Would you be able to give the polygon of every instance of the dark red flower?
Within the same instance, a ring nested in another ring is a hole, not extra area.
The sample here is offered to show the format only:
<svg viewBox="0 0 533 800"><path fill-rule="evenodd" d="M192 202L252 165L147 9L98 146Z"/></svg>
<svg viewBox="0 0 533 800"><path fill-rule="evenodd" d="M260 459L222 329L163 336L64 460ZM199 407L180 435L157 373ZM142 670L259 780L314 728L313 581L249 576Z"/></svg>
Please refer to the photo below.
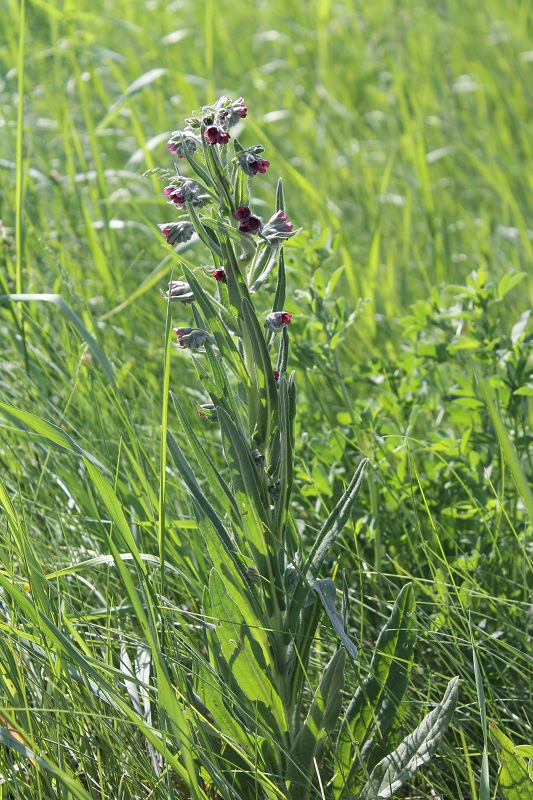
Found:
<svg viewBox="0 0 533 800"><path fill-rule="evenodd" d="M185 347L185 343L184 343L182 338L185 332L185 328L174 328L173 330L174 334L178 337L178 342L179 346L184 347Z"/></svg>
<svg viewBox="0 0 533 800"><path fill-rule="evenodd" d="M258 173L265 174L267 169L270 165L270 161L257 158L247 160L247 164L249 171L249 173L252 177Z"/></svg>
<svg viewBox="0 0 533 800"><path fill-rule="evenodd" d="M220 127L216 125L211 125L204 131L204 137L211 145L218 144L226 144L230 138L230 134Z"/></svg>
<svg viewBox="0 0 533 800"><path fill-rule="evenodd" d="M181 207L183 207L185 203L185 200L178 187L170 185L164 188L164 194L168 197L169 201Z"/></svg>
<svg viewBox="0 0 533 800"><path fill-rule="evenodd" d="M256 233L262 226L262 220L251 212L251 208L244 206L240 206L234 214L234 217L240 222L239 229L240 232L251 233Z"/></svg>
<svg viewBox="0 0 533 800"><path fill-rule="evenodd" d="M225 270L222 268L217 268L212 272L212 276L214 277L217 282L226 283L227 281Z"/></svg>
<svg viewBox="0 0 533 800"><path fill-rule="evenodd" d="M274 378L276 382L276 384L279 380L280 374L278 370L274 370L273 372Z"/></svg>

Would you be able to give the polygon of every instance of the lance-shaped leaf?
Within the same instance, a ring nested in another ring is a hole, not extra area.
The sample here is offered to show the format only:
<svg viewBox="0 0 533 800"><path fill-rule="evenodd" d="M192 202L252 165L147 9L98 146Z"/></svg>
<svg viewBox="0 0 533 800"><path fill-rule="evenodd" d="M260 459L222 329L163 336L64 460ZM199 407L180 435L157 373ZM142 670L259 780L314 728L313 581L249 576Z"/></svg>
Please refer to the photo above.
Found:
<svg viewBox="0 0 533 800"><path fill-rule="evenodd" d="M278 393L270 356L266 346L265 339L254 310L249 300L245 298L242 302L242 311L244 323L252 345L253 354L257 377L257 383L259 394L259 402L257 426L254 436L258 448L262 451L269 440L271 432L277 423Z"/></svg>
<svg viewBox="0 0 533 800"><path fill-rule="evenodd" d="M290 790L291 796L300 800L307 798L314 773L313 762L320 742L326 733L331 733L335 726L342 706L342 694L344 683L345 649L340 648L334 655L325 669L323 676L304 723L296 737L289 755L289 763L286 778L290 783Z"/></svg>
<svg viewBox="0 0 533 800"><path fill-rule="evenodd" d="M197 481L192 469L176 440L170 431L167 431L167 443L173 459L192 497L194 498L196 505L207 518L213 527L230 558L235 559L235 545L225 527L221 521L220 516L205 496Z"/></svg>
<svg viewBox="0 0 533 800"><path fill-rule="evenodd" d="M392 797L405 781L409 780L417 770L432 758L452 719L457 702L458 688L458 676L450 681L442 700L423 720L413 733L407 736L395 751L379 762L373 770L368 781L356 800L379 800Z"/></svg>
<svg viewBox="0 0 533 800"><path fill-rule="evenodd" d="M394 605L390 618L380 632L371 661L369 674L356 691L344 717L338 736L335 756L336 760L336 776L333 783L340 799L350 790L355 773L360 767L359 759L354 756L356 741L367 762L373 743L378 740L380 747L385 744L388 730L395 717L407 687L416 636L416 624L414 595L411 584L407 584L402 589Z"/></svg>
<svg viewBox="0 0 533 800"><path fill-rule="evenodd" d="M533 800L533 781L526 762L520 753L527 755L530 759L533 754L533 748L527 746L515 747L510 739L491 722L489 726L491 736L497 747L498 756L501 767L499 775L498 788L504 800Z"/></svg>
<svg viewBox="0 0 533 800"><path fill-rule="evenodd" d="M194 274L186 265L182 263L184 274L193 292L195 300L198 304L214 337L222 357L238 379L247 385L249 381L241 356L230 332L220 315L217 311L210 296L206 293Z"/></svg>
<svg viewBox="0 0 533 800"><path fill-rule="evenodd" d="M267 280L272 271L277 259L277 254L278 250L276 246L270 247L263 244L262 247L264 248L260 258L257 263L250 289L251 294L258 292Z"/></svg>
<svg viewBox="0 0 533 800"><path fill-rule="evenodd" d="M281 699L273 680L265 655L265 651L258 639L258 626L252 629L247 623L240 609L228 592L225 582L216 570L212 570L209 583L212 613L216 623L216 632L223 656L240 690L251 702L259 704L264 721L279 734L284 734L286 727Z"/></svg>
<svg viewBox="0 0 533 800"><path fill-rule="evenodd" d="M335 631L345 646L351 656L356 660L358 653L356 645L350 639L345 632L342 615L337 610L335 605L336 589L332 580L328 578L326 579L318 580L312 583L311 587L316 593L320 599L326 613L330 619Z"/></svg>
<svg viewBox="0 0 533 800"><path fill-rule="evenodd" d="M286 520L289 509L293 478L293 446L294 408L289 393L294 387L294 373L288 382L283 374L279 379L279 477L280 481L279 496L276 502L275 517L275 529L280 540L285 541L284 533Z"/></svg>
<svg viewBox="0 0 533 800"><path fill-rule="evenodd" d="M353 505L358 495L368 461L365 457L361 462L354 475L348 487L333 510L327 518L318 535L302 570L303 574L311 581L317 578L321 568L329 550L348 521Z"/></svg>
<svg viewBox="0 0 533 800"><path fill-rule="evenodd" d="M344 493L324 523L306 560L301 569L301 573L307 581L301 581L297 587L291 602L290 619L290 625L294 626L304 604L307 591L307 583L312 586L318 575L329 550L336 540L350 516L351 511L358 494L366 467L369 459L363 459Z"/></svg>
<svg viewBox="0 0 533 800"><path fill-rule="evenodd" d="M272 312L282 311L284 307L286 295L286 278L283 247L281 248L279 253L278 264L278 276L276 290L272 308Z"/></svg>
<svg viewBox="0 0 533 800"><path fill-rule="evenodd" d="M214 251L217 255L222 256L222 250L216 234L211 230L203 225L204 220L200 219L193 205L188 201L185 205L191 221L197 234L200 239L210 250Z"/></svg>
<svg viewBox="0 0 533 800"><path fill-rule="evenodd" d="M252 457L250 448L242 434L223 408L217 409L222 432L226 459L230 469L233 489L245 531L246 539L259 574L267 580L272 579L270 567L275 551L272 539L267 533L272 529L266 493L259 477L258 467Z"/></svg>
<svg viewBox="0 0 533 800"><path fill-rule="evenodd" d="M176 395L171 392L174 403L190 445L198 462L200 468L203 475L207 480L211 489L224 510L232 519L237 524L242 525L238 508L233 495L230 491L224 479L198 438L193 428Z"/></svg>

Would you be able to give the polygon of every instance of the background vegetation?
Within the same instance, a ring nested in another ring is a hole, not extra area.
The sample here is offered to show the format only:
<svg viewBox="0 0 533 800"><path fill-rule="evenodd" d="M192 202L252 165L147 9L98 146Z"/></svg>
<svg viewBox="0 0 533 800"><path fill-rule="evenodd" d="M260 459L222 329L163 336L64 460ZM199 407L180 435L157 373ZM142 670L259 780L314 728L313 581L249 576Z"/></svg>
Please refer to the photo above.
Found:
<svg viewBox="0 0 533 800"><path fill-rule="evenodd" d="M149 682L145 632L109 554L110 515L94 488L78 448L106 474L129 513L134 539L158 594L163 622L160 645L171 660L187 661L207 568L187 495L174 465L161 469L165 305L158 294L182 256L198 262L198 251L170 256L155 226L168 214L157 177L139 178L145 170L171 164L165 141L189 111L221 95L244 96L252 113L244 145L261 141L272 164L259 189L266 201L283 175L289 216L305 230L287 246L288 299L298 395L296 518L304 538L335 503L363 455L371 462L352 520L327 569L344 577L351 602L351 625L364 673L375 637L401 585L413 581L422 633L419 638L406 727L440 697L450 675L461 676L460 707L442 753L415 781L410 797L478 798L484 734L480 716L480 687L484 686L488 715L518 743L530 743L533 681L531 646L531 343L529 323L533 237L530 122L533 80L533 11L527 0L346 3L323 0L247 3L139 0L92 3L3 0L0 42L1 293L59 294L70 310L43 298L0 306L0 401L58 426L29 433L23 414L0 417L1 506L0 712L6 725L39 760L40 769L0 744L0 797L78 797L65 775L76 776L91 797L185 797L176 774L159 775L137 723L120 717L110 675L131 668L142 683ZM191 412L203 396L190 361L174 358L169 385ZM160 487L166 481L165 586L159 584ZM128 703L149 712L149 692L132 683ZM322 667L335 635L325 625L316 663ZM215 439L198 418L192 423L217 456ZM493 791L499 762L489 744L490 785ZM184 448L178 420L170 409L169 425ZM110 667L106 683L94 660Z"/></svg>

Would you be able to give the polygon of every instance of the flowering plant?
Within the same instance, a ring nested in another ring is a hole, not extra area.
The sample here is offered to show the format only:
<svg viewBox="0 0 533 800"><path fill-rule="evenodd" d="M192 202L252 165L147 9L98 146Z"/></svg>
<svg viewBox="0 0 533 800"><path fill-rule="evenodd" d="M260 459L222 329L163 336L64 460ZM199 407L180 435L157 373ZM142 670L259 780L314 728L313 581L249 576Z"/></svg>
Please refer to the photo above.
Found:
<svg viewBox="0 0 533 800"><path fill-rule="evenodd" d="M206 657L193 656L188 698L197 712L189 734L196 743L197 761L185 763L193 797L204 797L198 775L209 776L219 795L228 798L293 798L299 800L329 796L335 799L388 797L432 755L450 720L456 702L457 682L452 680L443 700L391 754L389 740L408 681L416 635L412 586L403 587L377 643L368 674L342 713L346 655L355 661L359 652L347 630L347 608L338 611L333 580L319 577L328 554L348 520L364 476L367 460L361 462L345 491L308 546L300 534L291 510L295 440L296 390L294 373L288 373L291 315L286 309L284 243L299 233L287 217L281 179L277 185L275 209L266 223L253 210L249 184L270 167L259 144L244 149L230 131L248 115L244 100L223 99L194 113L183 131L174 131L167 146L195 176L183 177L177 165L175 179L163 190L171 205L185 213L183 219L159 226L169 246L196 236L209 250L213 266L203 270L212 284L206 288L194 270L182 263L183 276L168 283L167 332L171 337L174 301L180 302L180 327L174 328L178 350L202 351L200 356L192 355L207 396L198 410L209 436L220 434L226 467L222 472L189 421L182 399L174 396L175 407L203 479L198 478L172 432L167 433L168 448L190 494L211 565L209 584L205 592L202 649ZM310 685L312 647L324 612L340 641L317 685ZM190 324L181 326L182 315L190 309Z"/></svg>

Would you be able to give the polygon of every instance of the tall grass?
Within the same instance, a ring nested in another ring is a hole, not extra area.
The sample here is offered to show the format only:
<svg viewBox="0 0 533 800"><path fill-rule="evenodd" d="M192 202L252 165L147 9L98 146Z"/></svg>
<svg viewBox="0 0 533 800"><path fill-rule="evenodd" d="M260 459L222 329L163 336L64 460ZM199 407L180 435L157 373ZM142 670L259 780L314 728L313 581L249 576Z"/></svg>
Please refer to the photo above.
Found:
<svg viewBox="0 0 533 800"><path fill-rule="evenodd" d="M205 2L25 3L5 0L0 37L1 294L48 295L0 305L1 484L0 711L3 716L0 797L185 797L183 763L155 731L154 661L148 662L146 641L172 665L166 697L186 755L188 722L180 719L171 697L185 693L200 613L207 564L188 497L172 462L165 464L160 448L165 380L164 304L157 293L183 261L194 268L201 260L187 246L168 254L155 227L164 209L157 177L138 178L166 159L166 135L186 113L221 94L244 95L258 123L247 131L246 145L261 141L275 157L295 222L307 230L286 251L295 334L291 362L300 377L294 512L304 540L335 503L362 455L373 464L341 546L325 566L345 583L363 675L372 645L402 584L412 580L424 634L418 644L406 728L440 697L448 675L461 675L461 703L448 744L412 790L413 796L479 798L482 754L487 742L492 792L499 763L481 725L479 689L482 682L488 715L518 743L529 743L533 678L530 653L531 523L525 482L531 477L530 345L527 326L513 337L513 327L531 304L531 141L526 124L531 112L531 10L529 2L363 3L249 3ZM194 370L184 358L170 370L170 387L190 409L201 400ZM89 476L94 463L127 511L126 521ZM521 284L498 296L498 282L508 273L527 273ZM171 406L168 425L186 448ZM265 175L263 201L273 192L272 179ZM318 652L311 657L316 672L323 661Z"/></svg>

